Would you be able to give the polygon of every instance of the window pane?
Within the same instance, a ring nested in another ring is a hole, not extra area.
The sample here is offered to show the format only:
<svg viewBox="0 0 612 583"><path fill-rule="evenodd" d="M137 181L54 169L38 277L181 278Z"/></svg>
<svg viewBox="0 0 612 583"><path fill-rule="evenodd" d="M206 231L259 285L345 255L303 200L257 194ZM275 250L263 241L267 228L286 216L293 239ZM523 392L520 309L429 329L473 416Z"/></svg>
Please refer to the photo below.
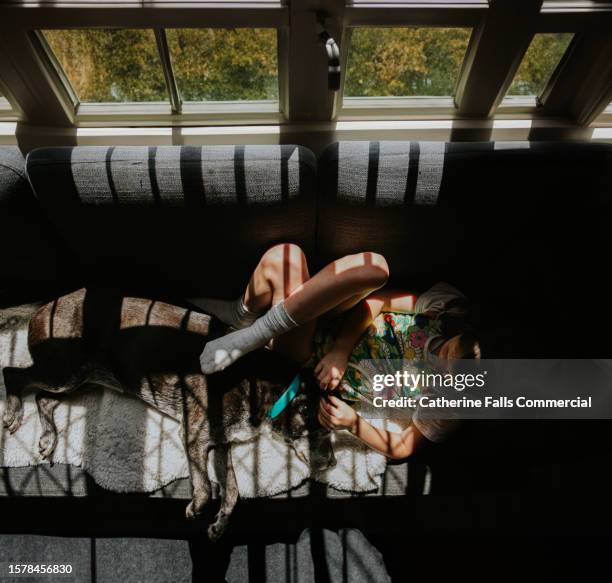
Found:
<svg viewBox="0 0 612 583"><path fill-rule="evenodd" d="M453 96L458 76L466 51L470 35L470 29L456 28L355 28L352 32L344 93L349 96Z"/></svg>
<svg viewBox="0 0 612 583"><path fill-rule="evenodd" d="M565 52L573 36L573 33L538 33L534 37L508 91L508 95L520 95L537 96L543 91L555 69Z"/></svg>
<svg viewBox="0 0 612 583"><path fill-rule="evenodd" d="M154 34L151 30L95 29L72 30L45 31L44 35L81 102L125 102L166 101L168 98Z"/></svg>
<svg viewBox="0 0 612 583"><path fill-rule="evenodd" d="M0 111L4 111L11 110L11 107L4 95L1 89L0 90Z"/></svg>
<svg viewBox="0 0 612 583"><path fill-rule="evenodd" d="M177 29L167 31L168 43L179 90L184 101L274 100L278 100L277 29Z"/></svg>

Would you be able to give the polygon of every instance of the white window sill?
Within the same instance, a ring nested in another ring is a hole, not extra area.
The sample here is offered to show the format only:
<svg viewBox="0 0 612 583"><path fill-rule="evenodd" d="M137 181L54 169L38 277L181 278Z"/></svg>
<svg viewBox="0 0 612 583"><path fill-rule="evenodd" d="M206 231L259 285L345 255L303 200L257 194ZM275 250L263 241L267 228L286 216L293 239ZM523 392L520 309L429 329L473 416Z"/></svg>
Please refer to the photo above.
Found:
<svg viewBox="0 0 612 583"><path fill-rule="evenodd" d="M282 121L282 116L279 110L279 102L270 100L263 101L191 102L183 103L181 114L173 114L169 102L143 103L85 103L78 106L76 118L79 126L118 124L119 125L186 125L214 123L234 124L257 123L278 123Z"/></svg>

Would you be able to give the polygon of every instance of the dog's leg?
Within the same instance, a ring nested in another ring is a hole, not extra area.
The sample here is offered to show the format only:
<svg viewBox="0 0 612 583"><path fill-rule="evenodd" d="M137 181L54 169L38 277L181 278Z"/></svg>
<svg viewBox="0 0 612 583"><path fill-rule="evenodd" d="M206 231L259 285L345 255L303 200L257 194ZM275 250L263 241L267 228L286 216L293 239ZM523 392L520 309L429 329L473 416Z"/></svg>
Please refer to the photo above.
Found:
<svg viewBox="0 0 612 583"><path fill-rule="evenodd" d="M54 420L54 411L61 401L56 396L52 396L47 393L41 392L36 395L36 402L42 430L39 442L39 449L42 459L49 459L52 455L55 449L57 442L57 429Z"/></svg>
<svg viewBox="0 0 612 583"><path fill-rule="evenodd" d="M188 445L188 456L192 486L193 490L192 499L186 509L186 514L187 518L193 520L200 516L210 499L211 493L211 485L208 476L207 466L208 460L208 447L198 448L198 445L192 446Z"/></svg>
<svg viewBox="0 0 612 583"><path fill-rule="evenodd" d="M213 523L208 527L208 536L211 541L217 541L222 535L227 527L231 515L236 505L239 495L237 482L233 466L231 454L231 444L215 447L215 466L217 477L221 483L220 496L221 494L221 505Z"/></svg>
<svg viewBox="0 0 612 583"><path fill-rule="evenodd" d="M206 412L207 406L206 381L203 375L191 375L184 380L183 401L183 413L184 433L186 441L186 451L189 463L190 473L193 490L192 500L187 507L186 512L187 518L194 519L200 515L211 498L211 486L208 474L208 462L210 435L210 429Z"/></svg>
<svg viewBox="0 0 612 583"><path fill-rule="evenodd" d="M14 367L5 367L3 373L7 396L6 405L3 417L3 424L11 434L18 430L22 423L24 413L22 395L30 384L31 380L27 369L23 369Z"/></svg>

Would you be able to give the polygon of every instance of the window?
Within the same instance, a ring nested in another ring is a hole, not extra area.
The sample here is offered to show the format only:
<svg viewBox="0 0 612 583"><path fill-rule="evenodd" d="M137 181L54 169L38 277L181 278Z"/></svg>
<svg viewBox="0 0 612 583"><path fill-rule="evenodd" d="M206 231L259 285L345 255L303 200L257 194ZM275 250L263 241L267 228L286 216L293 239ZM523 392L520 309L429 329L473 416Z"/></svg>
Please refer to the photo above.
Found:
<svg viewBox="0 0 612 583"><path fill-rule="evenodd" d="M12 109L8 101L3 94L1 90L0 91L0 113L3 113L10 112Z"/></svg>
<svg viewBox="0 0 612 583"><path fill-rule="evenodd" d="M300 132L305 123L350 122L358 132L358 122L389 121L389 136L398 139L414 135L392 128L391 121L431 122L426 129L441 139L447 135L435 124L453 119L452 140L465 128L483 129L473 135L488 137L489 117L496 115L538 120L544 126L567 126L567 134L579 133L574 124L590 122L610 99L604 83L586 81L605 79L609 47L602 31L603 21L612 15L611 2L547 0L508 14L501 2L490 0L346 0L336 2L338 10L322 10L328 2L277 0L19 0L0 4L0 13L12 31L2 42L0 58L0 119L54 127L94 128L177 127L168 140L184 144L193 127L245 127L244 136L259 126ZM328 33L341 48L338 68L336 47L323 46ZM341 71L341 86L334 85ZM606 124L612 114L607 107Z"/></svg>
<svg viewBox="0 0 612 583"><path fill-rule="evenodd" d="M235 29L175 29L155 32L149 29L102 29L48 30L43 32L43 44L47 44L51 58L79 104L170 103L172 94L173 112L182 112L181 103L249 101L266 101L265 111L278 110L279 89L278 78L277 37L276 29L239 28Z"/></svg>
<svg viewBox="0 0 612 583"><path fill-rule="evenodd" d="M566 51L573 37L573 33L538 33L534 37L507 93L510 96L539 96L545 88L548 82Z"/></svg>
<svg viewBox="0 0 612 583"><path fill-rule="evenodd" d="M181 98L186 102L258 100L278 100L277 34L275 29L177 29L167 31L168 44L173 67Z"/></svg>
<svg viewBox="0 0 612 583"><path fill-rule="evenodd" d="M150 30L106 29L83 29L81 30L69 30L45 31L44 36L80 102L84 103L99 102L152 102L167 101L168 97L154 33Z"/></svg>
<svg viewBox="0 0 612 583"><path fill-rule="evenodd" d="M344 94L348 97L419 96L452 96L469 41L471 29L459 28L368 28L353 28L351 36Z"/></svg>

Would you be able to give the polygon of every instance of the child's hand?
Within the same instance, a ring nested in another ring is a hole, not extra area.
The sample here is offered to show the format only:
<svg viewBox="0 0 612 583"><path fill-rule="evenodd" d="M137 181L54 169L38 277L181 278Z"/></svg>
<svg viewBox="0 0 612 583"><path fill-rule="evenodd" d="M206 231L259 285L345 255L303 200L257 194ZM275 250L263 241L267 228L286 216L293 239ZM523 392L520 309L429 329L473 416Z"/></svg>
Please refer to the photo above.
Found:
<svg viewBox="0 0 612 583"><path fill-rule="evenodd" d="M324 355L317 365L314 370L314 374L321 388L325 390L332 390L338 387L347 367L348 357L344 352L332 349L331 351Z"/></svg>
<svg viewBox="0 0 612 583"><path fill-rule="evenodd" d="M334 396L329 396L328 398L322 397L320 400L318 418L321 424L329 430L346 429L353 431L357 422L357 414L351 406Z"/></svg>

